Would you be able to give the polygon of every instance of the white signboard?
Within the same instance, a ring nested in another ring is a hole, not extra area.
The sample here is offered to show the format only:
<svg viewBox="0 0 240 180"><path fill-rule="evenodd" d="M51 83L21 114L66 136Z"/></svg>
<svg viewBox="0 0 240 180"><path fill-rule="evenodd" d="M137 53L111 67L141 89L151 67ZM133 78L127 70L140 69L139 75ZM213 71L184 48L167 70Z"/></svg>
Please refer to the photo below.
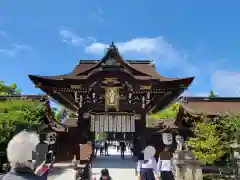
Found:
<svg viewBox="0 0 240 180"><path fill-rule="evenodd" d="M117 132L122 132L122 116L117 116L115 117L117 121Z"/></svg>
<svg viewBox="0 0 240 180"><path fill-rule="evenodd" d="M90 116L91 120L90 118L91 124L90 123L91 128L90 126L90 131L93 132L95 131L95 116L93 115Z"/></svg>
<svg viewBox="0 0 240 180"><path fill-rule="evenodd" d="M91 120L90 131L93 132L135 132L135 118L134 116L126 115L91 115L91 117L90 122Z"/></svg>
<svg viewBox="0 0 240 180"><path fill-rule="evenodd" d="M109 116L105 115L104 116L104 132L108 132L109 130L109 120L108 122Z"/></svg>
<svg viewBox="0 0 240 180"><path fill-rule="evenodd" d="M104 116L102 115L99 116L100 122L100 132L104 132Z"/></svg>
<svg viewBox="0 0 240 180"><path fill-rule="evenodd" d="M131 127L130 132L135 132L135 120L133 116L130 116Z"/></svg>

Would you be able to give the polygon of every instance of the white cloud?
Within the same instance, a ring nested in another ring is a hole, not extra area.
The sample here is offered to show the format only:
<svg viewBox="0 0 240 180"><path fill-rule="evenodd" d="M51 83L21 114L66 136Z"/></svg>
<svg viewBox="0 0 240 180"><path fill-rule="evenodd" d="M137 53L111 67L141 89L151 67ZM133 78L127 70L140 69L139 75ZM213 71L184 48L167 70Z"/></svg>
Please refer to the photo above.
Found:
<svg viewBox="0 0 240 180"><path fill-rule="evenodd" d="M0 36L7 37L8 37L8 35L5 31L1 31L0 29Z"/></svg>
<svg viewBox="0 0 240 180"><path fill-rule="evenodd" d="M23 52L31 50L31 47L27 45L17 44L15 44L12 48L6 49L2 48L0 49L0 53L5 55L9 57L13 57L20 53L24 53Z"/></svg>
<svg viewBox="0 0 240 180"><path fill-rule="evenodd" d="M240 72L235 72L220 70L216 70L218 71L214 72L211 78L211 82L213 91L218 95L223 96L240 96Z"/></svg>
<svg viewBox="0 0 240 180"><path fill-rule="evenodd" d="M141 59L154 60L156 67L162 69L159 71L165 70L165 72L176 72L177 77L186 76L196 76L192 86L194 86L194 91L190 90L190 91L184 93L184 95L193 96L208 96L211 89L215 92L214 93L220 96L240 96L240 90L240 73L235 72L225 71L219 70L220 65L215 60L214 66L210 65L214 62L203 61L199 64L195 64L191 61L193 52L189 54L185 51L178 49L168 42L161 36L156 36L158 37L150 38L144 37L132 39L128 41L122 42L116 42L115 44L119 50L122 55L127 57L127 59ZM73 45L78 45L78 43L73 43L79 39L81 39L81 43L85 48L85 52L96 55L100 57L103 56L109 46L109 44L98 42L95 38L91 37L85 38L80 38L74 34L69 31L65 31L65 38L67 37L71 39L70 37L74 37L77 40L71 41ZM197 59L205 59L201 57Z"/></svg>
<svg viewBox="0 0 240 180"><path fill-rule="evenodd" d="M62 39L63 42L65 43L79 46L80 45L84 45L84 39L79 37L72 32L73 31L65 30L60 30L60 35Z"/></svg>
<svg viewBox="0 0 240 180"><path fill-rule="evenodd" d="M173 47L173 45L165 40L162 36L157 36L159 37L149 38L136 38L129 41L115 43L121 53L126 54L130 54L134 56L134 57L147 59L156 61L155 62L155 64L161 66L161 68L167 69L168 70L177 69L183 72L184 74L189 75L196 75L198 70L198 68L191 63L186 52L183 52ZM107 44L102 43L98 42L95 42L86 47L85 52L98 55L102 55L106 49L109 45Z"/></svg>
<svg viewBox="0 0 240 180"><path fill-rule="evenodd" d="M96 39L92 37L90 37L84 38L80 37L74 33L70 30L66 30L67 29L63 30L60 30L60 34L62 42L76 46L84 46L90 43L96 42Z"/></svg>

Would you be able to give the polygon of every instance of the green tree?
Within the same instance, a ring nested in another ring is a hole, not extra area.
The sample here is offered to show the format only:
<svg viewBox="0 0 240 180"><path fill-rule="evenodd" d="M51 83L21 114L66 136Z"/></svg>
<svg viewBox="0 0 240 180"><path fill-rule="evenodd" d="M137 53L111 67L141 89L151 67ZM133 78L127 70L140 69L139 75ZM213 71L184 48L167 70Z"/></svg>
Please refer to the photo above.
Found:
<svg viewBox="0 0 240 180"><path fill-rule="evenodd" d="M172 119L170 118L175 118L177 114L179 109L179 104L177 103L175 103L166 108L154 114L150 115L150 118L153 119L169 118Z"/></svg>
<svg viewBox="0 0 240 180"><path fill-rule="evenodd" d="M195 133L196 137L193 137L188 140L187 144L188 144L195 155L202 163L207 164L211 164L223 156L226 152L224 148L224 145L220 131L218 131L219 126L214 122L204 123L206 122L198 122L196 125Z"/></svg>
<svg viewBox="0 0 240 180"><path fill-rule="evenodd" d="M216 95L215 94L213 91L214 90L210 90L209 95L208 97L211 98L216 98L218 96Z"/></svg>
<svg viewBox="0 0 240 180"><path fill-rule="evenodd" d="M0 95L19 95L21 91L22 90L18 89L16 83L12 83L11 85L7 85L2 81L0 81Z"/></svg>
<svg viewBox="0 0 240 180"><path fill-rule="evenodd" d="M36 100L25 99L7 98L9 99L0 101L0 144L1 144L0 148L4 150L5 150L7 144L14 134L24 129L33 129L37 130L41 122L45 116L45 114L42 103L41 102ZM13 95L20 94L20 90L17 87L15 83L11 85L7 85L3 83L5 82L0 82L0 95Z"/></svg>
<svg viewBox="0 0 240 180"><path fill-rule="evenodd" d="M218 160L224 156L229 154L229 148L231 144L235 143L240 144L240 115L238 114L228 114L227 116L219 117L206 121L205 122L203 117L201 120L196 123L196 126L194 131L196 136L189 139L187 143L191 148L192 150L199 160L206 164L211 164L217 160Z"/></svg>
<svg viewBox="0 0 240 180"><path fill-rule="evenodd" d="M102 140L107 139L107 133L102 132L98 132L97 134L97 131L95 135L97 140Z"/></svg>
<svg viewBox="0 0 240 180"><path fill-rule="evenodd" d="M38 101L29 100L11 99L7 99L9 100L0 101L0 140L1 148L5 148L7 142L11 139L14 134L24 129L32 129L36 130L39 126L41 121L44 117L45 115L44 110L42 104Z"/></svg>

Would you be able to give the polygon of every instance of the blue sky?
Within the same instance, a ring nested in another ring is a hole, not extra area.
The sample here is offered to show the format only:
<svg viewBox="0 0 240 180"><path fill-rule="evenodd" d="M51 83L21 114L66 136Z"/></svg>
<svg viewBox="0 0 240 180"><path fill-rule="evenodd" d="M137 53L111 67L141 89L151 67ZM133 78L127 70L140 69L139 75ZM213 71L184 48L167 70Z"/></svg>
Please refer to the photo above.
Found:
<svg viewBox="0 0 240 180"><path fill-rule="evenodd" d="M240 0L227 1L205 0L198 1L186 0L177 1L173 0L164 1L160 0L147 1L143 0L123 0L119 1L113 0L73 0L69 1L43 0L39 1L27 0L0 0L0 60L1 64L0 79L8 83L15 82L25 93L32 94L39 93L27 76L28 74L47 75L56 75L70 72L80 59L99 59L103 56L106 46L113 41L117 44L125 59L145 59L154 60L159 73L171 77L176 77L196 76L196 79L186 94L204 96L212 89L220 96L239 96L240 88L240 53L239 49L240 45L240 10Z"/></svg>

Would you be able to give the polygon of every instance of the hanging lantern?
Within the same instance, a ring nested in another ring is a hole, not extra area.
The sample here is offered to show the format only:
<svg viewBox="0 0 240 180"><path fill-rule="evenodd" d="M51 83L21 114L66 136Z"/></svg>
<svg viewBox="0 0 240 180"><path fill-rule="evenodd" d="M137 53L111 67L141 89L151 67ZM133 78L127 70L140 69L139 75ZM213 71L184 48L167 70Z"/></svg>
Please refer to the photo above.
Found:
<svg viewBox="0 0 240 180"><path fill-rule="evenodd" d="M74 92L74 97L76 102L78 102L78 92Z"/></svg>
<svg viewBox="0 0 240 180"><path fill-rule="evenodd" d="M88 119L90 115L88 112L86 113L84 113L83 116L84 119Z"/></svg>
<svg viewBox="0 0 240 180"><path fill-rule="evenodd" d="M142 108L145 108L145 97L143 95L142 100Z"/></svg>
<svg viewBox="0 0 240 180"><path fill-rule="evenodd" d="M132 93L129 93L129 98L128 96L129 100L129 105L131 103L132 95Z"/></svg>
<svg viewBox="0 0 240 180"><path fill-rule="evenodd" d="M96 101L96 93L94 91L92 94L93 103L97 102Z"/></svg>
<svg viewBox="0 0 240 180"><path fill-rule="evenodd" d="M80 109L82 106L83 97L84 96L80 95L79 104Z"/></svg>
<svg viewBox="0 0 240 180"><path fill-rule="evenodd" d="M184 141L183 137L179 135L176 135L175 139L177 143L180 143Z"/></svg>
<svg viewBox="0 0 240 180"><path fill-rule="evenodd" d="M162 136L163 143L166 145L171 145L173 140L173 138L172 133L163 133Z"/></svg>
<svg viewBox="0 0 240 180"><path fill-rule="evenodd" d="M55 144L56 140L57 133L55 132L50 132L46 135L46 139L49 145Z"/></svg>
<svg viewBox="0 0 240 180"><path fill-rule="evenodd" d="M134 116L135 120L140 120L141 119L141 115L139 114L135 114Z"/></svg>
<svg viewBox="0 0 240 180"><path fill-rule="evenodd" d="M150 100L150 92L148 92L147 95L147 100Z"/></svg>

